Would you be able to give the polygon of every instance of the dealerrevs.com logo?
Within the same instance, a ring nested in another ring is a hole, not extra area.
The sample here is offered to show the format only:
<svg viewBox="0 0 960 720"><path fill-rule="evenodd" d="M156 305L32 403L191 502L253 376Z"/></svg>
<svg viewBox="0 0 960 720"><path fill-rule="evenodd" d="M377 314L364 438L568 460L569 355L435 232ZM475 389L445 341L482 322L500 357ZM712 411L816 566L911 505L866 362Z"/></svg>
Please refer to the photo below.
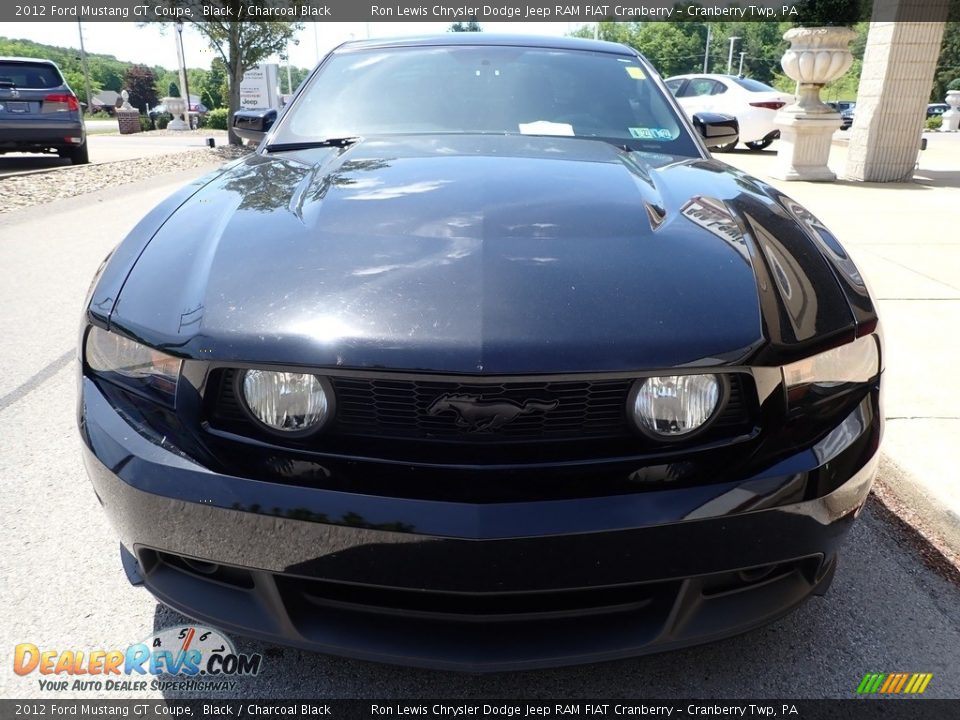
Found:
<svg viewBox="0 0 960 720"><path fill-rule="evenodd" d="M230 639L215 629L197 625L187 625L166 628L147 638L124 649L104 650L43 649L32 643L17 644L14 654L14 672L19 676L39 675L38 682L42 691L108 691L177 690L232 691L240 684L235 678L254 676L261 671L262 655L238 653Z"/></svg>

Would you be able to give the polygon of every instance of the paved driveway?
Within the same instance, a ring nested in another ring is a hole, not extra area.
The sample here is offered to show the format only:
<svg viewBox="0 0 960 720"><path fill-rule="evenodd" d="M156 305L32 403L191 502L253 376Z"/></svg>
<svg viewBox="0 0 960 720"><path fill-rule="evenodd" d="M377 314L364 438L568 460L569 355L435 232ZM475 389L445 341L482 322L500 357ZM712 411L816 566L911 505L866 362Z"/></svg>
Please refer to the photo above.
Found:
<svg viewBox="0 0 960 720"><path fill-rule="evenodd" d="M226 143L226 134L222 131L209 131L205 133L201 131L182 135L167 134L161 135L148 134L116 135L88 134L90 162L94 164L124 160L134 162L138 159L164 154L206 147L206 137L215 137L218 145ZM27 172L69 166L70 162L55 155L48 155L21 153L0 155L0 177Z"/></svg>

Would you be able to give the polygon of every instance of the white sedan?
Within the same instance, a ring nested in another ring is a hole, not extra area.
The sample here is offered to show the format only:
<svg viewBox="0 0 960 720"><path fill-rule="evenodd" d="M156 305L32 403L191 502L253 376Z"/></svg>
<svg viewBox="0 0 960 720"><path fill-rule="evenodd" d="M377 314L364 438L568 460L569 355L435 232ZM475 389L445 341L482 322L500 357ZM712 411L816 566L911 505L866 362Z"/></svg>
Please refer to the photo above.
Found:
<svg viewBox="0 0 960 720"><path fill-rule="evenodd" d="M761 150L769 146L780 134L773 122L778 109L794 101L794 97L756 80L731 75L713 74L691 74L668 78L665 83L689 117L698 112L715 112L735 116L739 122L740 140L751 150ZM732 150L736 143L716 148L719 152Z"/></svg>

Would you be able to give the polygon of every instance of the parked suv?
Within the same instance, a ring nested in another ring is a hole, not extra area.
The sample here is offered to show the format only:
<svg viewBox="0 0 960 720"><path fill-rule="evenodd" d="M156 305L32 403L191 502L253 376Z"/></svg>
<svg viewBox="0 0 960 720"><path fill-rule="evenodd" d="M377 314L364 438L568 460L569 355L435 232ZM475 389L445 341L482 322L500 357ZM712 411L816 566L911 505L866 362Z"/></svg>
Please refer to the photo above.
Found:
<svg viewBox="0 0 960 720"><path fill-rule="evenodd" d="M73 164L83 164L89 161L84 124L78 99L66 82L56 64L47 60L28 58L0 58L0 154L11 152L31 152L44 153L55 152L61 157L70 159Z"/></svg>

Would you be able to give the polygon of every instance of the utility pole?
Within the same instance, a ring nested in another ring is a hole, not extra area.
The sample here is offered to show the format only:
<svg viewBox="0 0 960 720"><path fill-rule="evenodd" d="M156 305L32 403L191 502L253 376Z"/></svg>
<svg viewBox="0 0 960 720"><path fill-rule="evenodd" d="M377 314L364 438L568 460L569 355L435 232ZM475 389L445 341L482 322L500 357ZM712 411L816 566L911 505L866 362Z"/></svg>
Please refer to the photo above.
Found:
<svg viewBox="0 0 960 720"><path fill-rule="evenodd" d="M733 36L729 38L730 46L728 56L727 74L729 75L732 70L732 65L734 46L735 41L742 39L737 36Z"/></svg>
<svg viewBox="0 0 960 720"><path fill-rule="evenodd" d="M743 76L743 64L745 55L745 51L741 51L739 54L740 56L739 65L738 76Z"/></svg>
<svg viewBox="0 0 960 720"><path fill-rule="evenodd" d="M711 27L709 23L706 24L707 32L705 50L704 54L703 71L704 75L708 73L709 63L709 49L712 35L711 31Z"/></svg>
<svg viewBox="0 0 960 720"><path fill-rule="evenodd" d="M594 24L593 35L593 39L598 41L599 37L600 23L598 22Z"/></svg>
<svg viewBox="0 0 960 720"><path fill-rule="evenodd" d="M88 115L91 111L92 103L91 88L87 60L84 43L82 24L78 19L78 25L82 65L84 76L86 96L86 112Z"/></svg>

